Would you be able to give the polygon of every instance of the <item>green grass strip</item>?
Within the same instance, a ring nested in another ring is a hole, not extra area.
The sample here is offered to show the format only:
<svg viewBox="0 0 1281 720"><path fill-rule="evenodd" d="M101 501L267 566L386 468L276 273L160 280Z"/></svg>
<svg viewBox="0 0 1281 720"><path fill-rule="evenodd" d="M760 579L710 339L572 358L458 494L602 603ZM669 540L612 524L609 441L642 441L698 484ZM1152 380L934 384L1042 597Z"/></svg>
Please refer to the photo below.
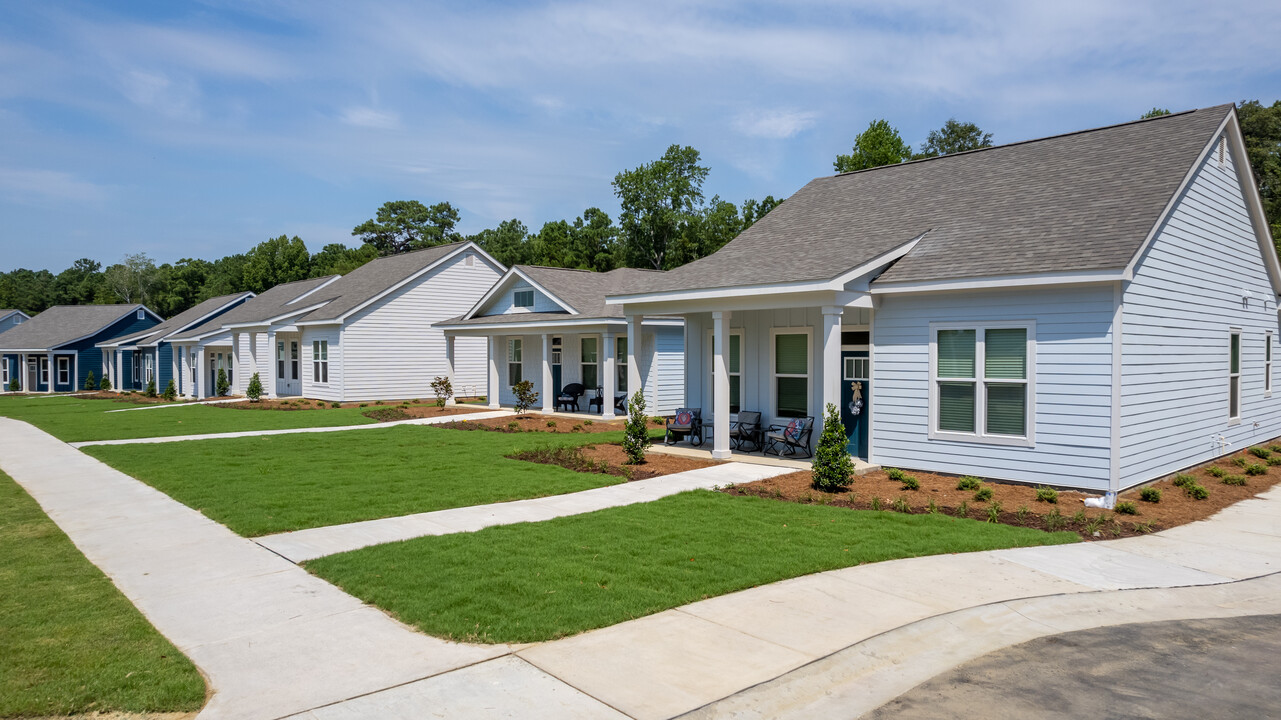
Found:
<svg viewBox="0 0 1281 720"><path fill-rule="evenodd" d="M811 573L896 558L1075 542L1076 533L1053 533L941 516L862 511L694 491L651 502L541 522L495 527L473 533L420 538L321 558L307 563L308 570L432 635L459 640L490 642L528 642L549 640L643 616L705 598Z"/></svg>
<svg viewBox="0 0 1281 720"><path fill-rule="evenodd" d="M550 444L573 445L618 442L623 433L566 434L465 431L419 426L397 426L369 430L116 446L90 446L83 450L240 533L251 537L280 532L424 512L567 493L620 483L613 475L580 473L553 466L508 459L505 455Z"/></svg>
<svg viewBox="0 0 1281 720"><path fill-rule="evenodd" d="M198 710L205 701L205 682L190 661L160 635L99 569L89 562L21 487L0 472L0 603L0 717L65 715L89 712L170 712Z"/></svg>

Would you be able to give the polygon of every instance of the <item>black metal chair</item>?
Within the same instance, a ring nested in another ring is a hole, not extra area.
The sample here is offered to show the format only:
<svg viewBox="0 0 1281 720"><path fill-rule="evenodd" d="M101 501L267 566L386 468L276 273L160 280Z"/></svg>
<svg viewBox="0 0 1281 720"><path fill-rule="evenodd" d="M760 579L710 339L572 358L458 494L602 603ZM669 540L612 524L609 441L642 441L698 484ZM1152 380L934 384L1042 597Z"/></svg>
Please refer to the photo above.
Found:
<svg viewBox="0 0 1281 720"><path fill-rule="evenodd" d="M729 437L735 448L741 450L746 443L751 443L757 451L764 447L764 438L761 413L753 411L739 411L737 421L731 423Z"/></svg>
<svg viewBox="0 0 1281 720"><path fill-rule="evenodd" d="M578 402L585 392L584 385L577 383L571 383L563 387L556 398L556 410L564 409L567 413L571 408L575 412L580 412L580 410Z"/></svg>
<svg viewBox="0 0 1281 720"><path fill-rule="evenodd" d="M604 400L602 387L598 386L594 389L596 395L588 400L589 412L598 412L603 414L603 408Z"/></svg>
<svg viewBox="0 0 1281 720"><path fill-rule="evenodd" d="M628 397L625 393L617 396L614 403L615 410L625 415L628 413Z"/></svg>
<svg viewBox="0 0 1281 720"><path fill-rule="evenodd" d="M787 425L770 425L765 434L765 445L762 451L763 455L772 453L778 456L797 457L802 449L805 453L804 457L812 457L811 437L814 423L812 416L791 420Z"/></svg>
<svg viewBox="0 0 1281 720"><path fill-rule="evenodd" d="M684 439L688 439L691 445L700 446L703 441L703 428L701 414L701 408L679 408L673 416L667 418L664 442L669 445Z"/></svg>

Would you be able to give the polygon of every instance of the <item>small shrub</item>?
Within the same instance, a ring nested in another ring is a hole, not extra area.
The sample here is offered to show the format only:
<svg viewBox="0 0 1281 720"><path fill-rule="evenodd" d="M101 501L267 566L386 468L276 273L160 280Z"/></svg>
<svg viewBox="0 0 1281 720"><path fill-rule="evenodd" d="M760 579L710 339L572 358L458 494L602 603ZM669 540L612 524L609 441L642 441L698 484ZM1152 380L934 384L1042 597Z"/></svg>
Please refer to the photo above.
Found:
<svg viewBox="0 0 1281 720"><path fill-rule="evenodd" d="M1185 486L1184 490L1191 498L1199 500L1206 499L1210 496L1208 490L1200 484L1193 484L1191 485Z"/></svg>
<svg viewBox="0 0 1281 720"><path fill-rule="evenodd" d="M1130 515L1138 515L1138 508L1135 503L1128 501L1121 501L1116 503L1114 509L1117 514Z"/></svg>
<svg viewBox="0 0 1281 720"><path fill-rule="evenodd" d="M901 483L908 475L903 470L896 468L886 468L885 471L888 478L893 481Z"/></svg>
<svg viewBox="0 0 1281 720"><path fill-rule="evenodd" d="M1036 501L1045 502L1052 504L1056 504L1058 499L1058 491L1047 486L1038 486L1036 489Z"/></svg>
<svg viewBox="0 0 1281 720"><path fill-rule="evenodd" d="M1248 481L1246 477L1242 475L1236 475L1235 474L1226 476L1221 479L1222 484L1234 486L1244 486L1248 484Z"/></svg>
<svg viewBox="0 0 1281 720"><path fill-rule="evenodd" d="M259 375L256 371L252 376L250 381L246 390L246 397L252 402L258 402L262 396L263 392L263 387ZM363 403L360 407L366 407Z"/></svg>
<svg viewBox="0 0 1281 720"><path fill-rule="evenodd" d="M871 501L870 509L874 511L879 511L882 509L882 505L881 500L878 496L874 496Z"/></svg>
<svg viewBox="0 0 1281 720"><path fill-rule="evenodd" d="M1153 532L1154 528L1154 524L1151 522L1134 522L1132 525L1133 530L1138 533L1144 534Z"/></svg>
<svg viewBox="0 0 1281 720"><path fill-rule="evenodd" d="M902 490L920 490L920 485L918 479L908 474L902 481Z"/></svg>
<svg viewBox="0 0 1281 720"><path fill-rule="evenodd" d="M18 392L21 388L20 381L16 378L11 378L7 387L10 392ZM109 383L105 375L104 376L101 381L108 386L100 389L109 389Z"/></svg>
<svg viewBox="0 0 1281 720"><path fill-rule="evenodd" d="M1217 466L1211 466L1206 469L1207 474L1217 478L1221 478L1228 474L1226 470ZM1195 478L1191 475L1181 474L1176 476L1174 484L1180 487L1188 483L1195 482Z"/></svg>
<svg viewBox="0 0 1281 720"><path fill-rule="evenodd" d="M935 501L931 496L927 508L927 512L930 514L939 514L940 510Z"/></svg>
<svg viewBox="0 0 1281 720"><path fill-rule="evenodd" d="M156 384L154 378L147 381L143 395L150 398L156 398L157 396Z"/></svg>
<svg viewBox="0 0 1281 720"><path fill-rule="evenodd" d="M845 434L836 405L828 403L825 409L824 426L815 451L815 456L812 466L812 487L817 490L828 492L841 492L847 490L852 483L853 462L847 450L848 438Z"/></svg>
<svg viewBox="0 0 1281 720"><path fill-rule="evenodd" d="M1161 500L1162 492L1159 488L1153 487L1145 487L1140 490L1140 500L1151 503L1159 503Z"/></svg>
<svg viewBox="0 0 1281 720"><path fill-rule="evenodd" d="M554 428L557 427L557 422L554 420L548 420L546 423L546 427L550 428Z"/></svg>
<svg viewBox="0 0 1281 720"><path fill-rule="evenodd" d="M972 476L965 476L959 479L957 486L957 490L966 491L978 490L981 487L982 483L980 479Z"/></svg>
<svg viewBox="0 0 1281 720"><path fill-rule="evenodd" d="M1243 468L1247 465L1247 461L1243 456L1233 457L1230 462L1235 465L1239 467Z"/></svg>
<svg viewBox="0 0 1281 720"><path fill-rule="evenodd" d="M334 409L337 409L341 407L341 404L338 402L331 402L330 407Z"/></svg>
<svg viewBox="0 0 1281 720"><path fill-rule="evenodd" d="M516 399L514 410L518 415L523 414L530 408L536 404L539 398L539 393L534 391L534 384L528 380L522 380L511 387Z"/></svg>
<svg viewBox="0 0 1281 720"><path fill-rule="evenodd" d="M1247 476L1256 476L1267 474L1267 466L1259 463L1253 463L1251 464L1247 464L1244 469Z"/></svg>
<svg viewBox="0 0 1281 720"><path fill-rule="evenodd" d="M87 391L91 391L95 389L97 383L96 382L94 371L89 370L84 384L83 389ZM11 385L14 383L11 379Z"/></svg>
<svg viewBox="0 0 1281 720"><path fill-rule="evenodd" d="M911 506L905 497L901 496L892 503L892 508L896 511L902 513L911 513Z"/></svg>
<svg viewBox="0 0 1281 720"><path fill-rule="evenodd" d="M974 500L978 502L985 502L991 500L993 496L993 492L991 488L983 487L974 492Z"/></svg>
<svg viewBox="0 0 1281 720"><path fill-rule="evenodd" d="M1084 531L1088 534L1092 535L1100 531L1105 523L1107 522L1107 514L1096 516L1096 517L1084 524Z"/></svg>
<svg viewBox="0 0 1281 720"><path fill-rule="evenodd" d="M571 427L571 432L577 433L584 432L584 428L582 424L578 423Z"/></svg>
<svg viewBox="0 0 1281 720"><path fill-rule="evenodd" d="M360 402L359 407L362 408L368 407L368 403L361 403Z"/></svg>
<svg viewBox="0 0 1281 720"><path fill-rule="evenodd" d="M594 424L594 420L588 419L583 421L583 425L586 426L591 426Z"/></svg>
<svg viewBox="0 0 1281 720"><path fill-rule="evenodd" d="M1266 460L1271 456L1271 452L1264 448L1258 446L1249 448L1249 452L1259 458Z"/></svg>
<svg viewBox="0 0 1281 720"><path fill-rule="evenodd" d="M385 403L381 400L377 400L379 401L375 401L374 405L379 406L383 405Z"/></svg>
<svg viewBox="0 0 1281 720"><path fill-rule="evenodd" d="M968 505L968 501L962 501L960 505L956 509L955 516L959 518L964 518L968 517L969 512Z"/></svg>
<svg viewBox="0 0 1281 720"><path fill-rule="evenodd" d="M628 403L628 418L625 425L624 432L623 448L627 455L629 464L638 464L644 462L645 453L651 443L645 410L645 399L641 390L637 390L630 399Z"/></svg>
<svg viewBox="0 0 1281 720"><path fill-rule="evenodd" d="M448 377L436 376L431 383L430 386L435 396L435 403L438 408L444 408L447 402L453 395L452 383ZM415 398L414 403L419 402Z"/></svg>
<svg viewBox="0 0 1281 720"><path fill-rule="evenodd" d="M1077 525L1082 525L1086 523L1088 519L1084 510L1078 510L1071 518L1070 523Z"/></svg>
<svg viewBox="0 0 1281 720"><path fill-rule="evenodd" d="M219 368L217 378L215 389L218 396L226 396L230 389L230 384L227 373L225 368Z"/></svg>
<svg viewBox="0 0 1281 720"><path fill-rule="evenodd" d="M512 420L514 421L509 422L506 427L509 432L520 432L520 425L518 421Z"/></svg>
<svg viewBox="0 0 1281 720"><path fill-rule="evenodd" d="M177 392L175 380L171 378L168 383L162 395L164 399L171 402L176 400L177 396Z"/></svg>
<svg viewBox="0 0 1281 720"><path fill-rule="evenodd" d="M1021 524L1025 523L1030 513L1029 506L1023 505L1016 510L1016 519Z"/></svg>
<svg viewBox="0 0 1281 720"><path fill-rule="evenodd" d="M1274 455L1266 461L1268 466L1274 466L1281 465L1281 456Z"/></svg>
<svg viewBox="0 0 1281 720"><path fill-rule="evenodd" d="M1281 445L1269 445L1268 448L1271 452L1276 453L1281 453Z"/></svg>
<svg viewBox="0 0 1281 720"><path fill-rule="evenodd" d="M987 522L992 523L999 523L1001 510L1002 508L1001 503L999 501L991 503L987 510Z"/></svg>
<svg viewBox="0 0 1281 720"><path fill-rule="evenodd" d="M1067 519L1062 516L1057 507L1055 507L1045 517L1046 529L1052 532L1063 529L1068 523Z"/></svg>

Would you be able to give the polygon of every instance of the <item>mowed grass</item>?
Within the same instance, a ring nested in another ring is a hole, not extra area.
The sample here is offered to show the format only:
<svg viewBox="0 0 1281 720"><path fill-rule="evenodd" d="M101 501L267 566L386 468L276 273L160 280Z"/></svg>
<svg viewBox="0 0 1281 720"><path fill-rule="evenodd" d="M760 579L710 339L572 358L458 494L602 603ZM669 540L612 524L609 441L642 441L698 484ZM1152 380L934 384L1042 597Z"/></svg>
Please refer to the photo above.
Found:
<svg viewBox="0 0 1281 720"><path fill-rule="evenodd" d="M656 501L541 522L494 527L473 533L428 537L373 547L309 561L305 566L312 572L430 634L456 640L490 642L528 642L548 640L606 626L706 598L806 574L895 558L1076 542L1076 533L1053 533L942 516L863 511L692 491Z"/></svg>
<svg viewBox="0 0 1281 720"><path fill-rule="evenodd" d="M205 700L205 682L191 662L160 635L99 569L90 563L18 484L0 472L0 604L0 717L66 715L90 712L169 712L197 710Z"/></svg>
<svg viewBox="0 0 1281 720"><path fill-rule="evenodd" d="M370 408L351 407L334 409L289 411L245 410L215 405L197 405L125 412L107 412L140 406L136 404L93 398L0 396L0 415L28 422L66 442L120 439L311 427L326 427L366 424L375 422L361 414Z"/></svg>
<svg viewBox="0 0 1281 720"><path fill-rule="evenodd" d="M545 445L582 445L620 441L622 432L584 435L449 430L424 426L395 427L316 434L302 434L151 444L85 447L84 451L139 479L243 535L252 536L445 509L574 492L621 482L613 475L580 473L554 466L509 459L504 455Z"/></svg>

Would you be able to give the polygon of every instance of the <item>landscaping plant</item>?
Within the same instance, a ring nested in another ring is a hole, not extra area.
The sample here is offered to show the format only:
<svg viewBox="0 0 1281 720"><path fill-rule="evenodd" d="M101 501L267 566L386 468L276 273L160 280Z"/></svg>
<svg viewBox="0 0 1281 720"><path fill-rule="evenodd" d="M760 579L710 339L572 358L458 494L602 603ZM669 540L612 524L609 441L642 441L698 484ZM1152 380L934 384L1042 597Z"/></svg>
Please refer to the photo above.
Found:
<svg viewBox="0 0 1281 720"><path fill-rule="evenodd" d="M990 500L993 496L993 492L991 488L986 487L982 487L975 492L974 499L979 502L984 502Z"/></svg>
<svg viewBox="0 0 1281 720"><path fill-rule="evenodd" d="M1233 474L1224 476L1221 480L1223 484L1235 486L1244 486L1248 484L1246 476Z"/></svg>
<svg viewBox="0 0 1281 720"><path fill-rule="evenodd" d="M537 402L540 394L534 391L534 384L528 380L522 380L511 387L516 399L515 406L515 410L518 415L523 414Z"/></svg>
<svg viewBox="0 0 1281 720"><path fill-rule="evenodd" d="M1259 463L1253 463L1251 464L1247 464L1244 468L1246 475L1255 476L1267 474L1267 466Z"/></svg>
<svg viewBox="0 0 1281 720"><path fill-rule="evenodd" d="M162 395L163 398L168 401L175 401L177 397L176 382L171 377Z"/></svg>
<svg viewBox="0 0 1281 720"><path fill-rule="evenodd" d="M1140 500L1152 503L1158 503L1161 501L1162 493L1159 488L1151 487L1146 487L1140 490Z"/></svg>
<svg viewBox="0 0 1281 720"><path fill-rule="evenodd" d="M623 448L627 455L629 464L638 464L644 462L645 453L651 443L645 410L645 399L641 390L637 390L628 401L628 418L625 425L624 432Z"/></svg>
<svg viewBox="0 0 1281 720"><path fill-rule="evenodd" d="M1262 447L1249 447L1249 452L1261 459L1265 460L1269 458L1272 452Z"/></svg>
<svg viewBox="0 0 1281 720"><path fill-rule="evenodd" d="M444 408L447 402L453 395L452 383L448 377L436 376L430 385L436 398L435 403L438 408Z"/></svg>
<svg viewBox="0 0 1281 720"><path fill-rule="evenodd" d="M1217 478L1221 478L1228 474L1227 471L1220 467L1216 466L1212 466L1205 469L1208 474ZM1181 486L1187 482L1194 481L1193 476L1182 474L1176 476L1174 483L1177 486ZM1181 482L1180 479L1186 479L1186 482Z"/></svg>
<svg viewBox="0 0 1281 720"><path fill-rule="evenodd" d="M824 426L816 448L812 469L812 487L823 492L840 492L848 489L851 484L854 466L847 449L848 440L839 416L839 412L834 404L828 403L825 409Z"/></svg>
<svg viewBox="0 0 1281 720"><path fill-rule="evenodd" d="M258 402L263 394L263 387L258 373L255 372L252 376L247 388L246 393L247 398L252 402Z"/></svg>
<svg viewBox="0 0 1281 720"><path fill-rule="evenodd" d="M8 384L8 390L11 392L18 392L21 386L19 380L16 378L11 378ZM104 375L103 382L107 382Z"/></svg>
<svg viewBox="0 0 1281 720"><path fill-rule="evenodd" d="M1122 502L1117 502L1114 509L1116 513L1128 515L1138 515L1138 509L1134 502L1126 501L1120 501Z"/></svg>
<svg viewBox="0 0 1281 720"><path fill-rule="evenodd" d="M156 385L154 378L148 381L144 391L144 395L149 398L153 398L157 397Z"/></svg>
<svg viewBox="0 0 1281 720"><path fill-rule="evenodd" d="M83 389L87 391L91 391L95 389L96 385L96 379L93 371L89 370L84 384Z"/></svg>
<svg viewBox="0 0 1281 720"><path fill-rule="evenodd" d="M229 393L230 385L228 378L227 373L225 368L219 368L215 389L218 396L225 396Z"/></svg>
<svg viewBox="0 0 1281 720"><path fill-rule="evenodd" d="M1036 489L1036 500L1053 504L1057 504L1058 492L1054 489L1047 486L1038 486Z"/></svg>
<svg viewBox="0 0 1281 720"><path fill-rule="evenodd" d="M971 476L965 476L959 479L957 486L957 490L966 491L978 490L981 486L981 479Z"/></svg>
<svg viewBox="0 0 1281 720"><path fill-rule="evenodd" d="M112 387L111 383L108 377L104 374L98 384L98 389L102 391L110 391ZM16 384L16 380L11 382L11 386L12 385ZM16 389L15 387L10 389Z"/></svg>
<svg viewBox="0 0 1281 720"><path fill-rule="evenodd" d="M1191 498L1199 500L1206 499L1210 496L1208 490L1199 484L1194 483L1184 486L1185 491Z"/></svg>

